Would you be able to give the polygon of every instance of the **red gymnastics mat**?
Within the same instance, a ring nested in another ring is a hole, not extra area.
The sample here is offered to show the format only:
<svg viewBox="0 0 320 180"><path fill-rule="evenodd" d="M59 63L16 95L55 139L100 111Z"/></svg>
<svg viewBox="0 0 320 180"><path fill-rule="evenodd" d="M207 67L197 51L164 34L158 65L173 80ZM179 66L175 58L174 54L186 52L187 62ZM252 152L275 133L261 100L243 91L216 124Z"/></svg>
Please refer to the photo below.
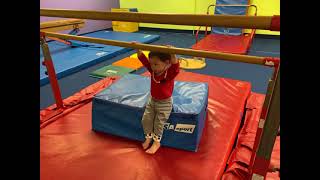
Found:
<svg viewBox="0 0 320 180"><path fill-rule="evenodd" d="M265 95L254 93L253 92L247 100L246 109L247 109L244 124L238 135L238 138L235 149L231 153L227 168L221 180L244 180L249 179L249 170L248 168L250 164L250 160L252 155L252 151L259 122L263 104L264 102ZM266 180L280 180L280 136L277 136L274 146L271 158L270 164L266 178Z"/></svg>
<svg viewBox="0 0 320 180"><path fill-rule="evenodd" d="M227 53L240 54L247 54L247 52L250 46L252 40L250 36L245 35L233 36L234 35L215 34L211 33L192 46L192 49L208 51L219 52Z"/></svg>
<svg viewBox="0 0 320 180"><path fill-rule="evenodd" d="M247 82L199 74L187 72L181 72L177 77L177 81L207 82L209 86L208 112L203 133L198 152L191 152L164 147L160 148L155 155L148 155L143 151L139 142L91 131L92 96L116 81L116 79L106 78L86 88L63 101L67 106L67 110L51 118L52 114L58 114L53 105L40 112L40 175L42 180L54 179L61 180L66 179L85 180L89 179L102 180L138 180L142 179L163 180L195 180L209 180L221 179L238 133L246 105L246 101L251 93L251 84Z"/></svg>

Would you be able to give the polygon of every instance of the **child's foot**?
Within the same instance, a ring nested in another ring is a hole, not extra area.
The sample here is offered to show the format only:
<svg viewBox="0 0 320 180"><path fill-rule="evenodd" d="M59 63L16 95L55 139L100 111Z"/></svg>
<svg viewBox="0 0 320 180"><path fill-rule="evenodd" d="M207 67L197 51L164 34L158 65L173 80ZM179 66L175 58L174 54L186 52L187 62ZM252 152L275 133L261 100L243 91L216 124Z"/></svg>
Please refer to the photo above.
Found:
<svg viewBox="0 0 320 180"><path fill-rule="evenodd" d="M145 142L142 144L144 150L146 150L149 146L151 142L152 138L146 138Z"/></svg>
<svg viewBox="0 0 320 180"><path fill-rule="evenodd" d="M154 141L152 145L146 152L146 153L151 154L155 154L155 152L159 149L161 145L160 142Z"/></svg>

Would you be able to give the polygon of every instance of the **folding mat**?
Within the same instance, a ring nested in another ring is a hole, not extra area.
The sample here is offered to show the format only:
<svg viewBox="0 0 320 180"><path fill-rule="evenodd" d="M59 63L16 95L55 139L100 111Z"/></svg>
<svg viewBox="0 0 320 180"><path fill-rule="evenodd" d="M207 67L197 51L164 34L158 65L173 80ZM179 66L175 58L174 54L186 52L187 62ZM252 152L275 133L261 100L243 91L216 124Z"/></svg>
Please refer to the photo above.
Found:
<svg viewBox="0 0 320 180"><path fill-rule="evenodd" d="M113 63L112 64L113 66L117 66L129 68L136 70L137 70L142 67L143 67L143 64L136 58L127 57L125 58L120 60Z"/></svg>
<svg viewBox="0 0 320 180"><path fill-rule="evenodd" d="M218 6L214 7L214 14L217 15L246 15L247 13L247 7L243 6ZM238 28L220 27L212 27L212 33L217 34L227 35L231 35L235 36L237 35L241 35L243 29L242 28ZM216 0L216 5L246 5L250 4L247 2L250 0Z"/></svg>
<svg viewBox="0 0 320 180"><path fill-rule="evenodd" d="M124 67L109 65L108 65L101 68L90 73L90 76L98 78L103 78L111 76L124 76L124 75L134 71L134 69Z"/></svg>
<svg viewBox="0 0 320 180"><path fill-rule="evenodd" d="M216 27L215 26L211 28L211 33L203 38L198 42L192 46L193 49L219 52L239 54L246 54L250 46L252 41L252 37L250 35L246 35L242 34L243 28L238 28ZM246 15L247 13L247 6L214 6L214 15ZM216 0L216 5L248 5L248 0Z"/></svg>

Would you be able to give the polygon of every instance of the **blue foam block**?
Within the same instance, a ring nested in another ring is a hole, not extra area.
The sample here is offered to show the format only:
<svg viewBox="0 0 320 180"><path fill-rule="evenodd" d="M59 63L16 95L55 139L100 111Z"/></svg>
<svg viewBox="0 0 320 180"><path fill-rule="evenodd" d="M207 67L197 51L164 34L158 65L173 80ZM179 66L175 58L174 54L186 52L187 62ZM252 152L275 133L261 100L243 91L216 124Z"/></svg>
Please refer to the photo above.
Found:
<svg viewBox="0 0 320 180"><path fill-rule="evenodd" d="M215 6L215 10L214 14L218 15L222 14L223 15L246 15L246 11L247 7L226 6L217 6L216 8ZM212 33L220 34L233 35L238 35L242 34L242 28L234 28L216 27L212 27ZM248 5L248 0L217 0L216 3L216 5Z"/></svg>
<svg viewBox="0 0 320 180"><path fill-rule="evenodd" d="M131 49L128 48L90 43L75 41L71 41L76 43L76 47L73 48L64 44L57 42L53 41L48 43L51 55L55 68L58 79L103 61L109 59L122 53L125 53ZM128 42L135 41L143 43L150 43L159 39L161 37L158 35L153 35L138 33L115 32L111 31L100 31L96 32L90 33L83 35L84 36L107 39L113 40L126 41ZM40 86L48 83L49 81L47 75L45 75L46 68L42 64L43 58L42 49L40 52ZM87 46L85 47L81 45Z"/></svg>
<svg viewBox="0 0 320 180"><path fill-rule="evenodd" d="M138 75L129 74L124 76L118 81L95 96L93 100L92 117L92 126L93 130L119 136L140 141L144 141L144 136L141 121L147 101L150 95L150 78ZM164 128L165 128L162 141L161 142L162 145L196 152L200 141L206 117L206 113L208 101L208 85L205 83L181 82L176 80L173 95L173 109L169 119Z"/></svg>

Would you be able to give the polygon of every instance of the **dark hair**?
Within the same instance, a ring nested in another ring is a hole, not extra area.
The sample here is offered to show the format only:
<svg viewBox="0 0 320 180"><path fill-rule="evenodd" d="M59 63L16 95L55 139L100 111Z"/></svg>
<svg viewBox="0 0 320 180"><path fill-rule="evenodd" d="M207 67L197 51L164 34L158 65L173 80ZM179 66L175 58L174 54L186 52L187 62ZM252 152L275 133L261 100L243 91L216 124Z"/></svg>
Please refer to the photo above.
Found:
<svg viewBox="0 0 320 180"><path fill-rule="evenodd" d="M164 62L171 59L171 55L167 53L155 52L150 52L148 56L150 57L148 58L157 57L163 62Z"/></svg>

